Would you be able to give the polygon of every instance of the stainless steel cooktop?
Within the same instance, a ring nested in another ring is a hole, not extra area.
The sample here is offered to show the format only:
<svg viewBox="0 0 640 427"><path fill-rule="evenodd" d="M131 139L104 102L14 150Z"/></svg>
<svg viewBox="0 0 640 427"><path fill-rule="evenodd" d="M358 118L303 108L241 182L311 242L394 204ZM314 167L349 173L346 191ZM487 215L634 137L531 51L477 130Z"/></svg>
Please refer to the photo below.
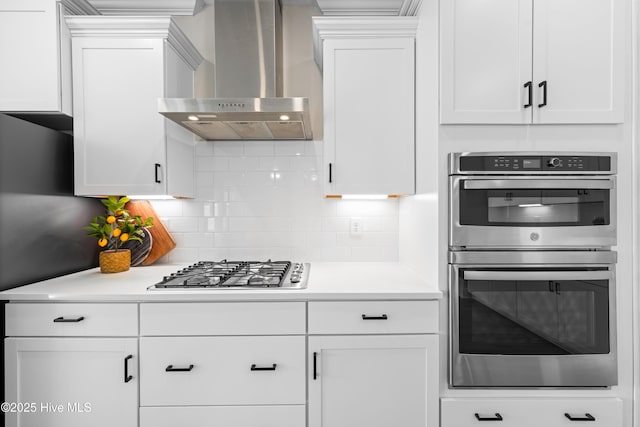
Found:
<svg viewBox="0 0 640 427"><path fill-rule="evenodd" d="M309 263L296 263L289 261L223 261L200 261L166 276L159 282L149 287L148 290L173 290L254 289L306 289L310 267Z"/></svg>

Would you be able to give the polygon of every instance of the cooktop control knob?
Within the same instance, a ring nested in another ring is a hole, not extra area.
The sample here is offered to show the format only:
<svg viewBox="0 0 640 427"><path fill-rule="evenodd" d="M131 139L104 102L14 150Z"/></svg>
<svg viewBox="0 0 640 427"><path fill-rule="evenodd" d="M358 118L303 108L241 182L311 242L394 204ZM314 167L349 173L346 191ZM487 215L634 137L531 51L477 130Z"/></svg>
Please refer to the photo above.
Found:
<svg viewBox="0 0 640 427"><path fill-rule="evenodd" d="M560 159L558 158L550 158L547 163L549 167L555 168L556 167L560 166Z"/></svg>

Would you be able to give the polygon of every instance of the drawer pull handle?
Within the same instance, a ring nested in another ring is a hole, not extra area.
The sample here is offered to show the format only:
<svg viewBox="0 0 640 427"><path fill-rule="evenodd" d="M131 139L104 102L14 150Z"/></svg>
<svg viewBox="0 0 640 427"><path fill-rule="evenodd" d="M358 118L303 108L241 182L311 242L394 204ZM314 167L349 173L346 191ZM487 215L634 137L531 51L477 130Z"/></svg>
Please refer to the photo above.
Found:
<svg viewBox="0 0 640 427"><path fill-rule="evenodd" d="M477 413L474 414L478 421L503 421L503 417L499 413L495 413L494 416L485 417L480 415Z"/></svg>
<svg viewBox="0 0 640 427"><path fill-rule="evenodd" d="M585 412L584 417L574 417L568 413L564 413L565 417L571 421L594 421L597 419L590 414Z"/></svg>
<svg viewBox="0 0 640 427"><path fill-rule="evenodd" d="M271 365L273 366L261 367L260 367L254 364L252 364L250 370L253 371L275 371L277 366L275 363Z"/></svg>
<svg viewBox="0 0 640 427"><path fill-rule="evenodd" d="M128 366L128 361L133 358L133 355L129 355L125 357L124 362L124 382L127 383L133 379L133 376L129 375Z"/></svg>
<svg viewBox="0 0 640 427"><path fill-rule="evenodd" d="M168 365L165 370L167 372L189 372L195 367L193 366L195 365L191 364L187 367L177 368L172 365Z"/></svg>
<svg viewBox="0 0 640 427"><path fill-rule="evenodd" d="M54 319L53 322L56 323L75 323L80 322L84 320L84 317L82 316L75 318L65 318L62 316L59 317Z"/></svg>
<svg viewBox="0 0 640 427"><path fill-rule="evenodd" d="M365 320L388 320L388 316L385 314L380 315L382 316L369 316L365 314L362 314L362 319Z"/></svg>

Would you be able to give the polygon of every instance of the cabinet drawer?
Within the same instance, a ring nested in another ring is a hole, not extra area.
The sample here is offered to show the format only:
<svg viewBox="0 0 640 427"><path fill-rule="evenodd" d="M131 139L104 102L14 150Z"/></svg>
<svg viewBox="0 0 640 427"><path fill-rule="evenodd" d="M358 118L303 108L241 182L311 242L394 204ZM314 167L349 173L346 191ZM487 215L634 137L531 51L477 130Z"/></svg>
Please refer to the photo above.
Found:
<svg viewBox="0 0 640 427"><path fill-rule="evenodd" d="M196 405L275 404L305 404L305 336L253 336L249 337L144 337L140 339L140 394L142 406L168 405Z"/></svg>
<svg viewBox="0 0 640 427"><path fill-rule="evenodd" d="M308 324L309 334L353 334L418 333L438 333L438 301L361 301L359 302L310 302L308 307L309 313Z"/></svg>
<svg viewBox="0 0 640 427"><path fill-rule="evenodd" d="M305 405L282 405L280 406L224 406L208 407L204 406L198 407L141 407L140 412L140 427L221 427L225 426L240 427L300 427L305 425L306 421Z"/></svg>
<svg viewBox="0 0 640 427"><path fill-rule="evenodd" d="M257 335L280 334L305 334L305 302L230 302L228 303L143 303L140 308L141 336L167 335Z"/></svg>
<svg viewBox="0 0 640 427"><path fill-rule="evenodd" d="M6 336L138 336L138 304L107 304L75 303L11 303L6 305Z"/></svg>
<svg viewBox="0 0 640 427"><path fill-rule="evenodd" d="M583 421L588 421L589 427L622 426L622 400L614 398L536 399L497 399L468 398L470 399L441 399L441 406L442 427L454 427L478 425L486 426L491 424L491 420L502 418L499 423L499 427L537 427L542 426L549 427L579 425ZM478 417L486 420L478 420Z"/></svg>

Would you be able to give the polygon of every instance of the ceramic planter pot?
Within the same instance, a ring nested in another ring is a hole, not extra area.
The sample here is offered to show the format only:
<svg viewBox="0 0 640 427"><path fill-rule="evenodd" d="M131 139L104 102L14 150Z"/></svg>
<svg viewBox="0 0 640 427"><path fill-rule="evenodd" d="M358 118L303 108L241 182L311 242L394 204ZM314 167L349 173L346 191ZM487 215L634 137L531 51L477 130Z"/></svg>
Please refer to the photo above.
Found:
<svg viewBox="0 0 640 427"><path fill-rule="evenodd" d="M100 269L102 273L115 273L129 270L131 262L131 253L129 249L121 249L119 250L105 250L99 253L99 259Z"/></svg>

